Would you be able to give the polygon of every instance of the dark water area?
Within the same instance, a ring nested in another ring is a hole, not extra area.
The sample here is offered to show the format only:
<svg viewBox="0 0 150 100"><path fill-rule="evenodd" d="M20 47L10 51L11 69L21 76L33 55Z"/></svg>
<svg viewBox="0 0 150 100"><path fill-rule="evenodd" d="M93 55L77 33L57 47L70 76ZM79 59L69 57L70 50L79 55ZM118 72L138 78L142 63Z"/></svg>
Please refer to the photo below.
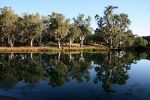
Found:
<svg viewBox="0 0 150 100"><path fill-rule="evenodd" d="M33 53L29 54L0 54L0 100L16 100L101 100L99 99L106 100L150 100L150 56L149 52L135 53L137 52L125 52L117 52L95 53L51 53L45 54L47 53L37 54Z"/></svg>

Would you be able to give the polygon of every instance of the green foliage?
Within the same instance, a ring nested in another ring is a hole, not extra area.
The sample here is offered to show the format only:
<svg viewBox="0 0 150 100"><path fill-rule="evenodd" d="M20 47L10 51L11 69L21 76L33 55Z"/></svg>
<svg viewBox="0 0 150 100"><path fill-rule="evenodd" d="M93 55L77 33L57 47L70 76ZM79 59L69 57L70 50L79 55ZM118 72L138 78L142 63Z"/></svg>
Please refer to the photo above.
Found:
<svg viewBox="0 0 150 100"><path fill-rule="evenodd" d="M92 30L91 23L91 17L89 16L86 17L84 14L79 14L75 19L74 17L72 22L70 19L65 17L63 14L55 12L48 16L41 16L37 13L38 14L29 14L25 13L23 16L19 16L13 12L13 10L9 7L0 8L0 45L5 46L13 47L14 46L25 46L29 44L33 47L33 43L37 45L48 46L49 43L54 43L55 45L57 40L58 48L61 48L61 41L64 44L69 41L69 47L71 48L73 42L79 43L80 41L80 47L82 47L84 43L85 45L89 44L98 43L102 45L104 45L110 48L129 48L141 46L147 46L147 41L142 39L143 38L136 38L133 34L132 30L128 29L131 22L127 14L123 13L118 14L114 13L114 9L115 9L119 8L114 6L109 5L109 6L105 8L104 12L104 16L102 16L96 15L95 18L97 22L98 27L96 29L94 34L92 34L93 28Z"/></svg>
<svg viewBox="0 0 150 100"><path fill-rule="evenodd" d="M64 15L62 14L56 13L52 13L52 15L50 17L50 26L51 34L52 32L55 37L56 35L56 38L60 38L60 39L64 38L67 34L69 30L69 24L70 20L69 19L65 19Z"/></svg>
<svg viewBox="0 0 150 100"><path fill-rule="evenodd" d="M133 34L131 30L127 30L129 31L125 32L125 34L122 41L123 41L123 44L121 46L125 48L132 48L134 44L135 38L135 36Z"/></svg>
<svg viewBox="0 0 150 100"><path fill-rule="evenodd" d="M109 48L117 48L124 44L125 44L126 40L129 40L130 37L128 33L129 30L128 27L130 25L130 21L127 14L122 13L120 14L115 14L114 15L113 10L119 7L112 6L108 6L108 8L107 6L104 12L104 16L102 17L101 17L98 15L95 16L95 17L97 21L98 27L95 31L95 41L102 42L106 44ZM132 36L132 32L130 32L131 37Z"/></svg>
<svg viewBox="0 0 150 100"><path fill-rule="evenodd" d="M148 41L144 39L141 37L137 37L136 39L135 37L134 46L135 47L146 47L148 45Z"/></svg>
<svg viewBox="0 0 150 100"><path fill-rule="evenodd" d="M129 48L133 47L134 41L135 40L129 39L125 41L123 47L128 48Z"/></svg>
<svg viewBox="0 0 150 100"><path fill-rule="evenodd" d="M0 32L3 39L6 38L8 41L7 42L11 48L13 45L15 40L15 36L17 36L16 30L17 32L17 27L18 15L15 14L10 7L3 7L5 8L1 8L0 11Z"/></svg>
<svg viewBox="0 0 150 100"><path fill-rule="evenodd" d="M67 33L67 38L69 38L73 40L79 36L80 32L80 30L73 24L71 24L69 30L68 35Z"/></svg>
<svg viewBox="0 0 150 100"><path fill-rule="evenodd" d="M60 43L61 39L63 39L67 34L69 30L69 28L70 24L69 26L70 20L69 19L65 19L64 15L62 14L53 12L49 17L49 22L48 29L49 33L53 35L58 42L58 46L60 49Z"/></svg>
<svg viewBox="0 0 150 100"><path fill-rule="evenodd" d="M83 45L83 42L86 36L91 34L92 32L92 28L90 22L91 24L91 18L89 15L86 19L84 14L78 14L80 15L76 18L73 18L75 26L77 27L80 32L79 36L80 42L80 47L84 46Z"/></svg>
<svg viewBox="0 0 150 100"><path fill-rule="evenodd" d="M67 35L66 38L69 39L69 43L70 43L69 47L71 48L71 45L74 40L74 39L78 37L80 33L80 30L73 24L71 24Z"/></svg>
<svg viewBox="0 0 150 100"><path fill-rule="evenodd" d="M24 30L21 30L21 34L23 35L24 39L30 40L31 44L31 46L33 46L32 41L33 43L34 39L41 35L43 30L43 23L41 18L39 14L34 14L36 15L30 14L25 14L20 22L20 27Z"/></svg>

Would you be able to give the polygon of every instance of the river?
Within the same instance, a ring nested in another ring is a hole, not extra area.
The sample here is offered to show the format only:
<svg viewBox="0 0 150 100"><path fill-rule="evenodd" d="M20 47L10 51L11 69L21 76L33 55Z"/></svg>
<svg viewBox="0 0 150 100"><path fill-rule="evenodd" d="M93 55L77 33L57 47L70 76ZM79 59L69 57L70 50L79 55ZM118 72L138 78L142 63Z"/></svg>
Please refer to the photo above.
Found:
<svg viewBox="0 0 150 100"><path fill-rule="evenodd" d="M98 100L102 99L109 100L150 100L150 56L149 52L126 52L122 51L120 52L112 52L90 53L79 52L77 53L73 52L51 53L30 53L26 54L16 53L15 54L11 53L1 53L0 56L0 99L6 97L14 98L17 100Z"/></svg>

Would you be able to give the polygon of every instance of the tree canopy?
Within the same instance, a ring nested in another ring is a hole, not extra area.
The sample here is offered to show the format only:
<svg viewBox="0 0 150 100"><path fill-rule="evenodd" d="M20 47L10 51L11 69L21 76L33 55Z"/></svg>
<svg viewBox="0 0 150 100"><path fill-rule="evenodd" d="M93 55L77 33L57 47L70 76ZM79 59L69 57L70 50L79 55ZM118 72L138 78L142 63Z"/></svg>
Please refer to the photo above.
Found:
<svg viewBox="0 0 150 100"><path fill-rule="evenodd" d="M2 46L7 46L11 47L16 46L25 46L30 45L30 46L43 44L48 45L44 43L51 43L55 44L60 48L66 44L68 41L69 43L68 47L71 48L73 42L79 43L81 48L83 45L94 43L108 47L111 49L114 48L130 48L140 46L147 46L147 40L146 40L141 37L139 37L135 36L130 28L131 21L129 18L128 14L122 13L115 13L114 9L118 9L118 7L110 5L105 8L103 17L98 15L98 14L95 15L95 19L97 23L97 27L94 31L94 33L93 34L93 29L91 25L91 20L92 20L90 16L85 16L84 14L80 14L76 17L72 18L66 18L62 13L54 12L50 15L46 16L42 16L38 13L32 14L25 13L22 17L18 15L9 7L0 8L0 39L1 37L0 44Z"/></svg>
<svg viewBox="0 0 150 100"><path fill-rule="evenodd" d="M129 18L128 19L128 15L123 13L119 14L115 14L114 11L114 9L117 9L118 7L113 6L109 6L105 8L104 15L105 16L101 17L98 15L95 16L95 18L97 22L98 27L95 31L95 34L97 38L96 40L97 40L106 44L110 48L116 48L120 47L120 46L125 44L126 41L133 37L133 34L131 30L130 32L129 26L131 22Z"/></svg>

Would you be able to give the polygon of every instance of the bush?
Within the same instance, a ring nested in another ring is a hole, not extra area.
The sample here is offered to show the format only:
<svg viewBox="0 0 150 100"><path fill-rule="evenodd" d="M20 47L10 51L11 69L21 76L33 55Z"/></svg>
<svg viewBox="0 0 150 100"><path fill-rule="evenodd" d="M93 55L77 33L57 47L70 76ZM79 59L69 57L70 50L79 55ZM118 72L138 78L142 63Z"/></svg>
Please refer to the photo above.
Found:
<svg viewBox="0 0 150 100"><path fill-rule="evenodd" d="M148 41L144 39L141 37L137 37L136 39L135 37L134 46L135 47L146 47L148 45Z"/></svg>

